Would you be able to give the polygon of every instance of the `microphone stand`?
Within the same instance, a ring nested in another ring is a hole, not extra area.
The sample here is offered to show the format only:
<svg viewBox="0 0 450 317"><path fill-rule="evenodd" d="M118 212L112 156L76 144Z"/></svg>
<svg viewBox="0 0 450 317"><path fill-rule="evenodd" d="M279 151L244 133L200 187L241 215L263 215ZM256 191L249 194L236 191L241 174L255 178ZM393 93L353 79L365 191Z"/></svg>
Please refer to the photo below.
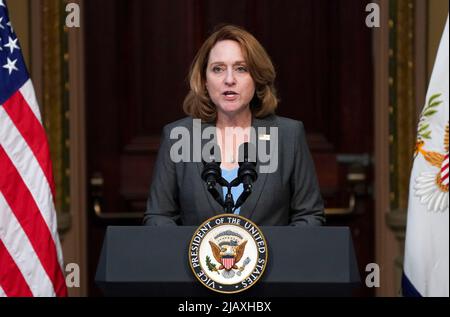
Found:
<svg viewBox="0 0 450 317"><path fill-rule="evenodd" d="M227 184L227 193L225 197L225 202L223 206L224 208L225 213L233 213L234 211L233 206L234 208L234 201L233 196L231 192L231 187L229 183L225 180L225 181Z"/></svg>
<svg viewBox="0 0 450 317"><path fill-rule="evenodd" d="M234 201L233 196L231 192L232 187L236 187L243 183L240 176L238 176L230 183L223 178L219 179L219 185L227 187L227 192L223 206L225 213L234 213L235 210L243 204L252 192L252 185L244 186L244 190L238 198L235 205Z"/></svg>
<svg viewBox="0 0 450 317"><path fill-rule="evenodd" d="M225 179L221 175L217 182L221 186L227 188L227 192L225 196L225 202L215 187L215 182L207 182L207 190L212 196L224 209L224 213L233 213L237 207L235 206L233 196L231 192L232 187L236 187L241 183L239 177L236 178L230 183ZM246 196L244 200L246 199L251 192L251 189ZM246 191L241 195L238 200L239 201L243 195ZM241 205L244 202L242 201Z"/></svg>

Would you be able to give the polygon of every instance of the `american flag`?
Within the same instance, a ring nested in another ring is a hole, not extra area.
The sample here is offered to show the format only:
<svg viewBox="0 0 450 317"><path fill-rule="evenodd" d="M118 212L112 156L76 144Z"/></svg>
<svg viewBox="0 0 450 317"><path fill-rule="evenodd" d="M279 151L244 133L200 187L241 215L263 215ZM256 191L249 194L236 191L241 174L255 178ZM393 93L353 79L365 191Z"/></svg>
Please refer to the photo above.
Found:
<svg viewBox="0 0 450 317"><path fill-rule="evenodd" d="M54 205L55 187L48 144L33 86L26 69L19 43L9 18L5 0L0 0L0 296L67 296L62 267L63 263L61 248L57 230L56 214Z"/></svg>

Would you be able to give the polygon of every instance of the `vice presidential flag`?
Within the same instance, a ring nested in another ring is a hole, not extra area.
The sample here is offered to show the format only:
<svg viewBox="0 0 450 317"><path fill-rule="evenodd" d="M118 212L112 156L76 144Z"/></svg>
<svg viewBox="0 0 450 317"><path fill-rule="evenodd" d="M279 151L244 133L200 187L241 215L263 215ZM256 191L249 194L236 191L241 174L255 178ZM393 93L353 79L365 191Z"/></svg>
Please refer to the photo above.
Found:
<svg viewBox="0 0 450 317"><path fill-rule="evenodd" d="M449 23L448 18L441 41L427 93L426 102L419 121L415 157L410 182L404 265L402 281L403 296L449 296L449 149Z"/></svg>
<svg viewBox="0 0 450 317"><path fill-rule="evenodd" d="M47 139L33 87L24 63L20 46L8 16L8 12L5 0L0 0L0 296L67 296L62 267L63 262L61 249L57 231L57 224L54 203L55 188Z"/></svg>

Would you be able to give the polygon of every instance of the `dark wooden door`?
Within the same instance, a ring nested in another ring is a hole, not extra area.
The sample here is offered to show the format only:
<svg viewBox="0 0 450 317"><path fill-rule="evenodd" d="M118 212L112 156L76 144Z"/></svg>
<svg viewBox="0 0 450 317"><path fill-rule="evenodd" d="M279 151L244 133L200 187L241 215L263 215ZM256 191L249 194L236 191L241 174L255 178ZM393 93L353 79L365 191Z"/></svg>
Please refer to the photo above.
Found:
<svg viewBox="0 0 450 317"><path fill-rule="evenodd" d="M88 229L90 295L99 295L93 281L106 225L139 225L144 209L162 127L167 123L183 117L182 102L188 90L187 77L189 66L196 52L213 27L219 23L231 23L243 26L258 38L272 58L278 74L277 87L281 101L278 114L303 121L329 215L327 225L343 225L351 227L361 273L367 263L374 262L374 222L371 189L372 184L373 122L371 31L365 25L365 0L301 0L236 0L232 1L170 0L90 0L83 3L86 56L86 95L89 192ZM358 294L371 295L372 291L365 289Z"/></svg>

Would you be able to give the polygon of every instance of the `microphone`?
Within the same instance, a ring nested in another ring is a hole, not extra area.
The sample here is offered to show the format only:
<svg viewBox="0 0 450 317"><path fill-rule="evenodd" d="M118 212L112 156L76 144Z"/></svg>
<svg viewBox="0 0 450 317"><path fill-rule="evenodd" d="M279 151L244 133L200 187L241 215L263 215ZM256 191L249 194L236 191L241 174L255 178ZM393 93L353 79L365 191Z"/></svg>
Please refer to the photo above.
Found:
<svg viewBox="0 0 450 317"><path fill-rule="evenodd" d="M250 143L246 142L240 145L239 152L239 165L238 176L239 180L243 183L244 189L249 188L251 189L253 184L257 179L258 176L256 170L256 149L254 145Z"/></svg>
<svg viewBox="0 0 450 317"><path fill-rule="evenodd" d="M222 178L220 164L221 166L220 157L221 157L220 153L220 149L218 145L213 145L210 151L210 155L206 162L204 159L203 162L204 168L201 175L202 179L206 182L207 189L216 201L217 201L222 207L224 203L221 196L215 187L217 183L221 184L223 179Z"/></svg>
<svg viewBox="0 0 450 317"><path fill-rule="evenodd" d="M256 170L256 147L250 143L246 142L240 145L239 152L239 160L238 181L243 184L244 191L240 196L237 201L234 208L236 209L241 206L252 192L253 184L257 180L258 176Z"/></svg>

